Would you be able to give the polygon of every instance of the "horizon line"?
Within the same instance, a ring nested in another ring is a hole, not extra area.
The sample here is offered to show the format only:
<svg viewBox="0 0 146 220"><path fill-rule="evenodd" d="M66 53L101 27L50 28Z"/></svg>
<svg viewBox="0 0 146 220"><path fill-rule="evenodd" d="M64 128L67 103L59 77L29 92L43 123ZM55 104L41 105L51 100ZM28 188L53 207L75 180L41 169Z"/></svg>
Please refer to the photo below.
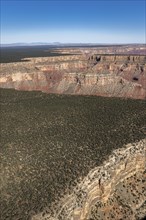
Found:
<svg viewBox="0 0 146 220"><path fill-rule="evenodd" d="M144 43L137 42L133 42L121 43L123 42L119 43L109 43L111 42L107 43L102 42L104 43L95 43L89 42L91 43L87 42L86 43L84 42L85 43L81 42L76 43L72 42L13 42L11 43L0 43L0 45L54 45L61 44L59 45L66 44L72 44L76 45L81 44L86 45L86 44L90 45L88 44L97 45L123 45L136 44L140 44L138 45L142 44L142 45L144 44L145 46L146 43L142 42Z"/></svg>

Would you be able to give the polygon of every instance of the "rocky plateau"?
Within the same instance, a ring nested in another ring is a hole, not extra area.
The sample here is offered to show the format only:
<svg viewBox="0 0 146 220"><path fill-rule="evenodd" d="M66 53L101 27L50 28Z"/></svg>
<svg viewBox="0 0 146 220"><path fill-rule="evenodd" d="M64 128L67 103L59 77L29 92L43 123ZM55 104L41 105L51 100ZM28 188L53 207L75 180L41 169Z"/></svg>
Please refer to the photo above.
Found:
<svg viewBox="0 0 146 220"><path fill-rule="evenodd" d="M92 95L112 97L122 97L138 99L145 99L146 95L146 55L100 55L84 53L85 54L72 55L64 56L36 58L29 58L22 60L27 62L9 63L2 63L1 66L0 83L0 87L5 88L13 88L17 90L29 90L27 91L37 90L42 91L47 93L70 94Z"/></svg>
<svg viewBox="0 0 146 220"><path fill-rule="evenodd" d="M1 63L0 74L0 83L2 98L1 103L2 121L1 125L2 141L2 176L1 195L3 220L14 220L18 219L31 220L142 220L146 215L146 171L145 167L146 149L146 128L144 120L145 116L146 82L146 61L145 48L141 48L142 54L136 54L140 49L127 48L124 55L125 47L118 47L115 54L115 48L105 48L94 49L58 49L53 52L60 55L45 57L32 57L22 58L20 62ZM25 91L38 91L30 93ZM116 97L114 99L105 97Z"/></svg>

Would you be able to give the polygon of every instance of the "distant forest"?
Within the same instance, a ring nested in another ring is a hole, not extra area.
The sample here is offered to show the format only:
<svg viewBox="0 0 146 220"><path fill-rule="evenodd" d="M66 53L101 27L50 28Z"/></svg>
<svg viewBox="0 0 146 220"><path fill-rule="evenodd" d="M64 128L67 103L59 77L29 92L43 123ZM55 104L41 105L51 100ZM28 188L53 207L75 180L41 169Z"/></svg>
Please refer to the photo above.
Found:
<svg viewBox="0 0 146 220"><path fill-rule="evenodd" d="M64 55L68 55L70 54L65 54L55 53L54 54L53 49L56 49L56 47L48 46L44 45L46 46L26 46L8 47L1 47L0 50L0 63L21 62L23 61L22 59L26 58L25 63L27 60L27 58L34 57L44 57L57 56Z"/></svg>

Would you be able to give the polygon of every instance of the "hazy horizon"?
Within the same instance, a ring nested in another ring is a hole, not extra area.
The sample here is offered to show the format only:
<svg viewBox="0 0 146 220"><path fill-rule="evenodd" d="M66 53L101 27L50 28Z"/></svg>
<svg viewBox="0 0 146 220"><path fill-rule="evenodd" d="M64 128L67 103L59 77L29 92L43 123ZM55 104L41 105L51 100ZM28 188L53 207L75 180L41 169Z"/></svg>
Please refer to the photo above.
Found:
<svg viewBox="0 0 146 220"><path fill-rule="evenodd" d="M122 45L120 46L125 45L146 45L146 43L80 43L82 42L75 43L65 42L67 43L62 42L64 43L56 42L27 42L29 43L23 42L14 42L12 43L0 43L0 46L5 46L3 47L8 46L52 46L55 45L53 46L61 45L59 46L63 45L70 46L70 45L73 46L80 45L84 46L85 44L85 46L91 45L95 46L94 45L102 46L105 45L109 46L112 45L110 46Z"/></svg>
<svg viewBox="0 0 146 220"><path fill-rule="evenodd" d="M1 44L26 43L44 42L49 44L55 42L64 43L78 43L85 44L89 43L98 44L145 44L145 0L125 1L114 1L110 0L98 1L90 1L86 0L78 1L55 1L42 1L38 0L34 1L13 1L1 0Z"/></svg>

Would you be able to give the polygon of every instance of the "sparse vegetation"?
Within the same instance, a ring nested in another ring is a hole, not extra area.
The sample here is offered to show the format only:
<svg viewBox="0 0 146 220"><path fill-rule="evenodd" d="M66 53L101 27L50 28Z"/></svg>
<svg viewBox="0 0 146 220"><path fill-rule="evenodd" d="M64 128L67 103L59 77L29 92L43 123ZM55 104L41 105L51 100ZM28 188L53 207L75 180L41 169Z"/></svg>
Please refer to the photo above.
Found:
<svg viewBox="0 0 146 220"><path fill-rule="evenodd" d="M75 96L63 95L45 94L41 92L30 92L16 91L9 89L1 89L1 156L1 177L2 182L1 199L1 215L3 220L8 219L14 220L19 219L30 219L31 215L43 210L45 207L49 207L53 202L57 202L59 197L65 193L69 192L79 179L84 177L88 173L90 169L101 164L107 158L111 151L122 146L127 143L139 140L145 137L145 135L141 128L145 126L145 121L146 113L144 100L136 100L113 98L107 98L92 96Z"/></svg>
<svg viewBox="0 0 146 220"><path fill-rule="evenodd" d="M25 57L25 62L29 61L30 60L26 58L35 57L45 57L58 56L69 55L68 53L66 54L57 53L53 52L54 47L48 46L44 45L46 46L29 46L11 47L4 47L0 48L0 63L5 63L18 62L22 62Z"/></svg>

